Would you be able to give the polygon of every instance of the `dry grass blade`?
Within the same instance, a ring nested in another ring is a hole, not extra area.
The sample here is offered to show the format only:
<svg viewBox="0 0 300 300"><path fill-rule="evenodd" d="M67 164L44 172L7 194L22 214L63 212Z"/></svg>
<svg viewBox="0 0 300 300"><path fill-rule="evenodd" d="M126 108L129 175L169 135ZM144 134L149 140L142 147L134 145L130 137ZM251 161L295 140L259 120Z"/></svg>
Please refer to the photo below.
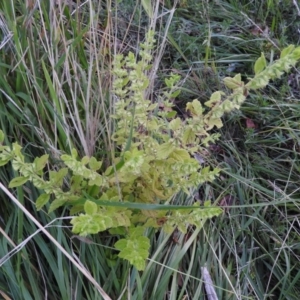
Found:
<svg viewBox="0 0 300 300"><path fill-rule="evenodd" d="M13 48L13 44L12 44L11 40L13 36L12 32L10 32L7 26L4 16L0 13L0 30L1 30L3 34L3 38L0 44L0 50L6 46L8 44L9 47Z"/></svg>
<svg viewBox="0 0 300 300"><path fill-rule="evenodd" d="M5 300L13 300L11 298L2 291L0 289L0 294L3 298Z"/></svg>
<svg viewBox="0 0 300 300"><path fill-rule="evenodd" d="M201 270L205 287L207 298L209 300L218 300L218 298L215 290L214 287L211 277L206 266L202 267L201 266Z"/></svg>
<svg viewBox="0 0 300 300"><path fill-rule="evenodd" d="M298 16L300 16L300 10L296 0L293 0L293 3L296 8L297 12L298 12Z"/></svg>
<svg viewBox="0 0 300 300"><path fill-rule="evenodd" d="M192 247L183 236L173 241L162 232L150 232L152 256L144 272L138 272L116 257L116 250L111 248L115 236L107 234L84 238L71 235L69 228L47 227L57 216L34 211L29 216L20 204L23 199L18 190L16 199L6 190L13 202L3 193L1 201L0 256L5 260L0 273L0 298L17 299L27 290L27 299L42 299L46 290L49 299L71 299L75 298L90 299L122 299L207 299L204 282L214 283L214 291L206 291L217 299L284 299L298 300L300 292L299 223L299 153L300 149L299 118L299 67L287 78L271 82L267 89L251 96L239 112L234 112L225 118L220 140L216 146L219 150L207 149L214 158L199 157L199 163L218 165L223 169L222 176L213 183L199 187L199 200L209 199L223 207L226 213L207 224L194 237ZM114 129L114 96L111 92L111 62L115 54L131 51L138 55L138 46L149 26L156 31L157 47L152 68L149 72L149 99L157 100L163 82L172 70L182 75L182 92L176 100L179 112L183 115L186 102L197 98L204 102L213 91L223 89L221 78L239 73L246 78L253 75L252 64L262 51L270 62L280 54L278 50L288 44L299 44L299 21L300 11L298 1L199 0L181 1L169 1L129 0L125 1L93 0L17 1L0 1L0 124L8 139L20 142L32 156L47 151L55 158L74 147L81 153L109 161L114 154L114 147L110 137ZM15 176L9 168L0 170L1 190ZM28 198L33 204L39 192L31 189ZM56 238L51 242L40 233L45 231ZM173 200L185 206L188 201L179 197ZM38 228L24 217L24 213L36 224Z"/></svg>

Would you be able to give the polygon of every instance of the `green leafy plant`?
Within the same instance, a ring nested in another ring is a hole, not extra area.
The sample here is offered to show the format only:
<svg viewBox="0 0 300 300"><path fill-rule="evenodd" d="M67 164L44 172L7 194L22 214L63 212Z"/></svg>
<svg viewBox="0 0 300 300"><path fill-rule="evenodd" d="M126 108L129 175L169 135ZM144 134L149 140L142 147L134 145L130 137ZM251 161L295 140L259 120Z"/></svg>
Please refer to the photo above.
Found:
<svg viewBox="0 0 300 300"><path fill-rule="evenodd" d="M284 71L288 71L300 59L300 47L290 46L282 51L281 58L268 66L263 53L255 65L255 77L246 84L242 81L240 75L225 78L224 83L232 92L228 95L220 91L213 93L204 106L196 99L186 105L189 117L185 119L176 116L171 99L179 95L178 83L180 76L173 74L165 81L168 91L159 96L155 104L145 97L149 83L148 72L151 67L152 51L155 43L154 33L150 30L144 44L140 46L139 61L132 52L126 56L116 55L113 70L114 80L113 91L115 95L115 112L112 117L115 121L115 129L111 139L116 144L111 165L105 169L100 161L93 157L85 157L78 159L77 151L73 149L71 154L60 155L64 166L57 171L44 172L48 161L48 155L36 158L33 163L26 162L20 145L15 143L11 147L4 145L0 147L0 166L12 161L13 169L21 174L10 182L11 189L30 181L43 192L36 201L38 211L51 200L49 208L50 212L62 206L70 206L70 214L74 216L72 220L73 232L83 236L107 230L121 237L114 246L119 250L119 257L126 259L139 270L143 270L149 253L150 241L144 234L146 228L161 228L170 233L176 228L185 233L188 226L192 225L201 228L206 220L221 213L221 208L212 205L209 200L204 202L204 207L197 203L192 206L173 206L170 201L181 191L189 195L202 183L214 180L221 170L202 166L195 157L204 154L206 146L218 139L219 134L209 132L215 127L219 128L223 126L221 118L223 114L239 108L244 101L250 90L262 88L268 84L269 80L280 77ZM0 140L4 140L3 132Z"/></svg>

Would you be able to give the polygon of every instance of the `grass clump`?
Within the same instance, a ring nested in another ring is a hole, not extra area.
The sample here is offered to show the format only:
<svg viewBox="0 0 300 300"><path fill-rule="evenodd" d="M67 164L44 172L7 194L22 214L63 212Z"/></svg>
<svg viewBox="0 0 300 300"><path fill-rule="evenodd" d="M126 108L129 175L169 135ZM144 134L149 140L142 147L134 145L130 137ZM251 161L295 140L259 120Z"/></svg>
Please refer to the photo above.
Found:
<svg viewBox="0 0 300 300"><path fill-rule="evenodd" d="M218 127L209 132L219 134L219 140L207 148L202 145L197 157L206 166L211 165L223 170L219 177L212 182L201 185L188 196L181 192L172 199L172 205L193 206L195 198L221 204L226 212L223 216L209 221L202 228L186 227L186 232L175 231L173 235L151 229L144 231L151 243L149 259L143 272L139 272L117 256L118 251L111 248L117 240L116 236L105 232L86 238L74 236L67 219L62 219L68 212L62 207L53 212L36 211L35 202L42 192L29 182L15 190L15 196L44 226L55 220L47 229L62 246L85 266L87 273L98 282L105 293L99 294L75 266L51 243L37 232L33 238L27 240L36 230L32 222L2 194L4 216L0 218L3 238L1 254L3 258L20 242L19 252L2 261L1 292L14 299L44 297L70 299L101 299L109 296L114 299L162 299L190 297L196 299L205 299L204 266L208 270L219 299L297 299L299 271L298 248L298 150L299 138L298 129L297 66L293 67L291 75L282 75L280 80L264 77L270 69L265 62L276 63L282 49L289 44L297 44L297 22L289 24L288 20L297 20L297 7L292 3L272 1L265 3L238 1L209 2L205 1L181 1L174 5L168 1L143 13L147 1L121 5L89 0L76 6L42 3L35 6L19 1L6 1L1 4L3 33L9 41L1 50L1 65L3 76L1 82L1 126L5 135L5 145L16 139L24 148L26 164L46 152L50 153L49 170L61 168L61 153L71 156L71 148L76 148L80 157L91 156L103 161L103 171L113 164L112 173L122 171L122 157L128 140L135 142L137 137L132 135L139 129L145 133L140 123L131 134L130 125L120 126L111 116L116 114L116 92L112 88L113 51L138 54L138 45L148 27L144 18L141 22L139 15L149 15L157 33L156 37L162 50L154 51L153 69L147 71L150 81L145 98L157 104L166 89L162 86L171 71L181 75L180 86L181 92L176 102L181 124L195 116L195 109L210 105ZM1 182L6 186L17 175L11 167L1 168ZM170 111L165 104L154 108L155 113L163 111L166 115L160 118L169 120ZM252 67L263 51L265 55L255 67L258 81L246 79L253 74ZM240 107L219 120L218 109L231 111L234 107ZM117 128L125 132L114 136L117 148L110 138ZM126 110L131 112L133 105L126 103ZM225 103L232 90L235 96ZM250 90L266 84L266 89ZM286 59L295 49L288 48ZM183 110L190 100L188 114ZM284 5L284 9L277 10L278 5ZM121 139L127 131L127 139Z"/></svg>

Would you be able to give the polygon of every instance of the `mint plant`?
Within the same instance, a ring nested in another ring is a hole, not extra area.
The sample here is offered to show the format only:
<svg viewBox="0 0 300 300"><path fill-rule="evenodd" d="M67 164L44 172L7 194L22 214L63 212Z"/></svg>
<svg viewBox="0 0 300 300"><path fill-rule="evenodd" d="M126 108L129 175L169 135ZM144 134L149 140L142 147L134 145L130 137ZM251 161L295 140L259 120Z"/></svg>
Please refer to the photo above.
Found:
<svg viewBox="0 0 300 300"><path fill-rule="evenodd" d="M144 96L149 84L147 73L151 67L152 53L155 41L154 33L150 30L139 54L139 61L131 52L127 56L116 55L112 72L114 76L113 91L116 99L114 116L115 130L111 137L116 149L110 166L103 171L102 161L94 157L78 158L77 150L73 149L71 155L65 154L60 157L64 165L59 171L50 171L45 175L45 168L48 163L48 155L36 158L33 163L26 163L20 144L14 143L12 147L5 145L0 146L0 166L6 165L10 160L15 171L19 172L20 176L13 179L10 183L11 188L22 185L29 181L43 192L36 201L36 209L41 209L50 201L49 212L63 206L69 206L72 217L73 233L85 236L107 230L121 237L114 246L119 250L119 257L126 259L139 270L143 270L149 254L150 241L144 234L146 228L161 228L167 232L171 232L176 228L185 233L189 225L201 227L206 220L221 213L221 208L212 205L210 201L205 201L203 208L197 202L193 206L177 207L171 204L171 200L180 190L189 195L202 183L213 180L220 172L218 168L202 167L194 157L204 152L209 143L217 141L219 134L209 132L215 127L221 128L223 114L240 108L250 91L265 87L271 79L277 78L296 64L300 57L300 47L289 46L283 50L280 58L268 66L263 53L254 66L255 76L246 85L241 79L241 75L225 78L224 83L233 92L226 94L221 91L214 92L204 106L196 99L186 105L189 116L184 120L176 116L171 99L177 96L180 91L178 87L179 75L172 74L165 81L168 90L158 97L157 103L153 103ZM5 137L1 131L0 138L2 144Z"/></svg>

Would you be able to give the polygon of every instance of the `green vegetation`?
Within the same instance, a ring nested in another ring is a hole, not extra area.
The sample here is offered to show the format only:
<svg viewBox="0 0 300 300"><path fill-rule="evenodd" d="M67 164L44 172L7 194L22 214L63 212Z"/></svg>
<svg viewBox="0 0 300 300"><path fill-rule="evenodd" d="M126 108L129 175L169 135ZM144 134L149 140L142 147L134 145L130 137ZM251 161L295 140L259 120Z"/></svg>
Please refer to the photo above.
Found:
<svg viewBox="0 0 300 300"><path fill-rule="evenodd" d="M170 1L151 7L150 1L101 1L38 3L10 0L0 4L2 39L0 58L1 77L0 81L1 129L1 201L0 290L1 296L8 299L180 299L206 299L205 274L210 274L218 299L298 299L300 268L297 252L299 247L298 200L299 162L299 118L297 61L300 57L300 48L288 45L297 44L297 4L287 1L250 2L244 1L179 1L173 5Z"/></svg>

